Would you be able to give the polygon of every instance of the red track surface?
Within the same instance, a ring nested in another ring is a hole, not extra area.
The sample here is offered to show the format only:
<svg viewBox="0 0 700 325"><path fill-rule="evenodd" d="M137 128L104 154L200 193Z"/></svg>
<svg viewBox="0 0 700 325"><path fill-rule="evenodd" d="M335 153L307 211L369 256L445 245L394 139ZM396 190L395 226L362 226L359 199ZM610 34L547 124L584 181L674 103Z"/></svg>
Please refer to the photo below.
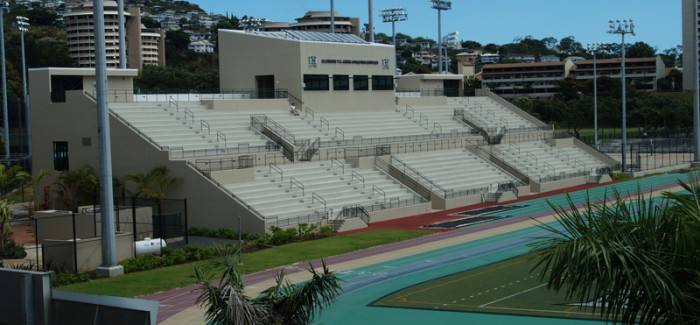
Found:
<svg viewBox="0 0 700 325"><path fill-rule="evenodd" d="M547 192L525 196L522 196L515 200L505 202L491 203L483 203L440 211L428 213L397 219L371 223L367 228L358 229L339 233L339 235L368 231L377 229L414 230L436 232L454 230L450 228L421 228L427 225L464 218L464 215L456 215L456 213L490 206L499 205L510 204L518 202L561 194L568 192L573 192L613 184L618 182L614 181L609 183L597 184L585 184Z"/></svg>

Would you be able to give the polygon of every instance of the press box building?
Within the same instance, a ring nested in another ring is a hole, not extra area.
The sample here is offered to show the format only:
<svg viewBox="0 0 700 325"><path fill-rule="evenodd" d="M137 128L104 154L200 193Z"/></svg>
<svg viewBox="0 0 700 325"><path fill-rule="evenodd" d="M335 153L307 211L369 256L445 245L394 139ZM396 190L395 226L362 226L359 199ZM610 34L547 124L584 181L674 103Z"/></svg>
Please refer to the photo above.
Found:
<svg viewBox="0 0 700 325"><path fill-rule="evenodd" d="M394 46L366 42L353 34L335 34L315 32L292 31L270 32L247 32L236 30L219 30L220 76L220 88L225 89L256 89L259 97L274 96L271 89L287 89L290 99L297 107L310 108L316 112L336 112L394 110L395 88L394 74L395 68Z"/></svg>

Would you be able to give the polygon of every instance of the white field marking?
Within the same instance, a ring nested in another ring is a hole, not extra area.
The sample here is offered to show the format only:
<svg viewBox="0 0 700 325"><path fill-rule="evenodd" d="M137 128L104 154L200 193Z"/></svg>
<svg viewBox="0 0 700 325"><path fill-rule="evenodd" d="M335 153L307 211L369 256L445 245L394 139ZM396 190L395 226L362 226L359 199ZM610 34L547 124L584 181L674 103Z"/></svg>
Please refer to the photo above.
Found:
<svg viewBox="0 0 700 325"><path fill-rule="evenodd" d="M495 303L505 300L524 293L537 289L546 285L546 283L534 287L520 292L519 292L503 298L501 298L479 306L480 308Z"/></svg>

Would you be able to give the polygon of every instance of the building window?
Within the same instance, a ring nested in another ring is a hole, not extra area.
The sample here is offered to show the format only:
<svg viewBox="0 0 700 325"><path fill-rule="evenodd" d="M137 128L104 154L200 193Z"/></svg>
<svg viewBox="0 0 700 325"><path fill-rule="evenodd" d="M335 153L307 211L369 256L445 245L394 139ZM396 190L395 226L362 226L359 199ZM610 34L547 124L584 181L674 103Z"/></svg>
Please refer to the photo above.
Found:
<svg viewBox="0 0 700 325"><path fill-rule="evenodd" d="M316 67L317 65L317 57L315 56L310 56L308 57L309 67Z"/></svg>
<svg viewBox="0 0 700 325"><path fill-rule="evenodd" d="M333 78L333 90L349 90L349 79L348 75L334 75Z"/></svg>
<svg viewBox="0 0 700 325"><path fill-rule="evenodd" d="M53 143L54 155L54 170L59 171L65 171L69 169L68 150L68 142L64 141L58 141Z"/></svg>
<svg viewBox="0 0 700 325"><path fill-rule="evenodd" d="M368 84L368 76L364 75L355 75L353 78L353 86L354 90L367 90L369 89Z"/></svg>
<svg viewBox="0 0 700 325"><path fill-rule="evenodd" d="M375 90L393 90L393 76L372 76L372 89Z"/></svg>
<svg viewBox="0 0 700 325"><path fill-rule="evenodd" d="M384 69L388 69L390 68L389 63L389 59L386 59L386 58L382 60L382 68Z"/></svg>
<svg viewBox="0 0 700 325"><path fill-rule="evenodd" d="M329 86L328 75L305 74L304 77L304 83L305 85L304 90L329 90Z"/></svg>

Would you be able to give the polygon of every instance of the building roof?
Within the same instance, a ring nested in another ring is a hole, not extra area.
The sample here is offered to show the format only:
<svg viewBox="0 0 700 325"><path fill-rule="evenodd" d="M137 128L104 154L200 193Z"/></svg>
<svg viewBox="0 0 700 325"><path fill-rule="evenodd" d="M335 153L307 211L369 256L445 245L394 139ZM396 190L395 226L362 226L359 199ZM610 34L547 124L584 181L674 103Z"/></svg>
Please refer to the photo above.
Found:
<svg viewBox="0 0 700 325"><path fill-rule="evenodd" d="M485 65L483 69L500 69L507 68L536 67L553 66L557 66L559 65L564 66L567 61L558 61L556 62L546 62L524 63L515 63L493 64Z"/></svg>
<svg viewBox="0 0 700 325"><path fill-rule="evenodd" d="M325 42L332 43L368 44L381 45L368 42L353 34L326 33L322 32L299 31L293 30L286 30L284 31L276 32L256 31L245 33L257 36L283 39L301 41ZM231 32L244 33L246 32L235 30L225 30Z"/></svg>
<svg viewBox="0 0 700 325"><path fill-rule="evenodd" d="M654 62L656 61L656 57L645 57L641 58L627 58L624 60L628 63L647 62ZM621 63L621 58L611 58L609 59L597 59L596 62L597 65L609 63ZM593 60L591 59L589 60L584 60L578 61L577 65L578 64L593 64Z"/></svg>

